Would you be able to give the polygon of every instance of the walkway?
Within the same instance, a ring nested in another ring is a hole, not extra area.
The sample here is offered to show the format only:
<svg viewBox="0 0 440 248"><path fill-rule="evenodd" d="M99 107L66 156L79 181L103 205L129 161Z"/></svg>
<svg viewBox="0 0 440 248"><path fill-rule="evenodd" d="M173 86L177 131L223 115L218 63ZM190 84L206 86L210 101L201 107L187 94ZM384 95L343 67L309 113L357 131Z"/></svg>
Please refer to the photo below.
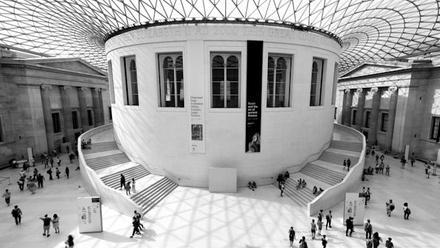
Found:
<svg viewBox="0 0 440 248"><path fill-rule="evenodd" d="M146 247L159 248L165 247L224 248L236 247L245 248L259 248L288 247L287 233L290 226L294 226L298 236L306 236L310 248L322 248L320 242L310 240L309 225L311 218L307 217L305 208L297 207L288 197L279 197L279 190L271 185L258 187L255 192L241 187L236 194L212 194L206 189L179 187L147 214L143 221L145 228L144 235L130 239L131 231L131 213L120 214L103 205L103 215L104 233L78 234L76 198L88 195L80 186L79 173L71 168L76 168L77 164L70 165L73 177L46 182L45 187L33 195L28 191L20 192L16 183L19 170L0 170L0 176L11 176L12 186L3 181L0 185L0 192L9 187L12 192L12 205L18 204L24 212L21 226L16 226L10 212L13 207L6 207L4 201L0 201L0 243L2 248L31 247L37 248L56 247L64 247L63 242L68 234L74 234L77 248L101 247L118 248ZM368 176L369 180L361 184L358 191L364 186L371 188L372 198L366 210L365 217L371 219L374 230L380 232L383 239L392 237L396 248L403 247L433 248L438 246L440 239L437 224L440 220L438 209L440 202L438 195L440 186L438 177L425 178L422 163L416 161L416 167L401 169L399 161L386 155L385 162L391 165L391 177L380 175ZM343 204L333 207L333 229L322 233L330 237L328 247L335 248L358 248L365 247L363 227L356 227L352 238L345 238L342 216ZM56 212L61 218L61 234L56 234L51 230L51 238L42 237L42 221L37 218L47 213L51 215ZM385 214L385 201L393 199L397 207L390 219ZM408 202L412 212L409 220L404 220L401 210L403 202ZM67 156L63 154L63 162L68 161ZM371 157L368 162L373 162Z"/></svg>

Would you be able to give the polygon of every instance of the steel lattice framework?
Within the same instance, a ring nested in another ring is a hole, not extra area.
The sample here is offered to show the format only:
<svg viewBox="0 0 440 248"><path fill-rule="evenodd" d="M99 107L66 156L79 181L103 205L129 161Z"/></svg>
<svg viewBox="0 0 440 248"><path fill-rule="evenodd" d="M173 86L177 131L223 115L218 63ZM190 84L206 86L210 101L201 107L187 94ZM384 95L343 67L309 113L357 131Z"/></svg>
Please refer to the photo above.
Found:
<svg viewBox="0 0 440 248"><path fill-rule="evenodd" d="M150 22L175 19L182 20L210 18L223 19L246 19L301 24L329 31L339 37L342 41L341 70L346 71L365 61L396 60L418 58L440 59L440 31L439 8L440 0L97 0L0 0L0 46L18 49L30 50L41 55L56 56L70 56L79 57L102 69L106 69L104 45L105 38L113 31Z"/></svg>

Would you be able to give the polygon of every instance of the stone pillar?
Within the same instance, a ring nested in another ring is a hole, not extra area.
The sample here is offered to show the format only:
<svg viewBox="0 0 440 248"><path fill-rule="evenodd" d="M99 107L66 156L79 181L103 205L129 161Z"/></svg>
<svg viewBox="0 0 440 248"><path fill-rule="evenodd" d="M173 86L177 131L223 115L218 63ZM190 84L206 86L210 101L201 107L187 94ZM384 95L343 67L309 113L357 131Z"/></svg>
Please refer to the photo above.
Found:
<svg viewBox="0 0 440 248"><path fill-rule="evenodd" d="M364 112L365 98L365 91L361 88L357 89L357 91L359 94L357 112L356 121L356 125L358 130L361 130L363 123Z"/></svg>
<svg viewBox="0 0 440 248"><path fill-rule="evenodd" d="M343 125L350 126L351 124L350 119L351 121L351 110L353 95L352 91L350 89L346 89L345 91L346 99L345 104L343 108L344 108L344 118Z"/></svg>
<svg viewBox="0 0 440 248"><path fill-rule="evenodd" d="M98 94L99 98L100 110L101 110L100 115L100 119L101 125L104 125L105 123L105 118L104 111L105 113L104 106L103 97L104 89L101 89Z"/></svg>
<svg viewBox="0 0 440 248"><path fill-rule="evenodd" d="M396 109L397 107L398 89L396 86L393 86L388 89L391 93L389 105L388 118L388 123L386 135L385 150L391 152L392 150L392 144L395 121Z"/></svg>
<svg viewBox="0 0 440 248"><path fill-rule="evenodd" d="M85 92L87 88L83 87L78 87L78 93L80 112L81 126L83 130L83 132L87 131L89 129L87 113L87 107L86 94Z"/></svg>
<svg viewBox="0 0 440 248"><path fill-rule="evenodd" d="M379 118L379 111L381 94L380 90L376 87L370 89L373 93L372 105L370 117L370 125L368 135L368 141L369 145L376 145L377 139L377 131L379 123L378 124Z"/></svg>
<svg viewBox="0 0 440 248"><path fill-rule="evenodd" d="M92 88L92 94L94 118L94 127L102 125L101 114L102 110L101 106L99 99L99 92L102 90L99 88Z"/></svg>
<svg viewBox="0 0 440 248"><path fill-rule="evenodd" d="M53 150L54 148L55 150L54 137L54 132L52 114L50 96L50 90L52 86L44 84L40 86L41 91L42 103L44 119L46 135L48 152Z"/></svg>
<svg viewBox="0 0 440 248"><path fill-rule="evenodd" d="M60 86L61 100L62 104L62 108L61 110L63 115L64 123L64 136L67 138L67 142L70 142L72 145L74 142L74 138L72 116L72 110L71 106L70 95L71 87L67 86Z"/></svg>

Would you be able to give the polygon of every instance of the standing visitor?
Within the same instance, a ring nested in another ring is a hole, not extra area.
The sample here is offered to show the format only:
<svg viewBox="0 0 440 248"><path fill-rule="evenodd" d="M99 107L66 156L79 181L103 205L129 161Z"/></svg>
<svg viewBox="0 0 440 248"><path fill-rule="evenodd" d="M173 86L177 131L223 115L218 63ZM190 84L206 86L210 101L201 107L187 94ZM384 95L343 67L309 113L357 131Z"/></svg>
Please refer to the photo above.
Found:
<svg viewBox="0 0 440 248"><path fill-rule="evenodd" d="M322 242L322 244L323 248L326 248L327 242L326 235L323 235Z"/></svg>
<svg viewBox="0 0 440 248"><path fill-rule="evenodd" d="M394 248L393 241L392 243L392 239L393 238L389 237L385 244L386 248Z"/></svg>
<svg viewBox="0 0 440 248"><path fill-rule="evenodd" d="M388 204L388 201L386 204L387 214L390 218L392 212L395 208L395 206L391 199L390 200Z"/></svg>
<svg viewBox="0 0 440 248"><path fill-rule="evenodd" d="M67 178L69 178L70 170L68 166L66 166L65 170L65 174Z"/></svg>
<svg viewBox="0 0 440 248"><path fill-rule="evenodd" d="M382 242L382 240L378 233L379 232L375 232L373 235L373 247L376 248L379 246L380 242Z"/></svg>
<svg viewBox="0 0 440 248"><path fill-rule="evenodd" d="M388 176L390 176L390 168L389 164L387 164L386 169L385 175L386 174Z"/></svg>
<svg viewBox="0 0 440 248"><path fill-rule="evenodd" d="M128 181L130 182L127 182L125 186L126 194L126 195L130 195L131 194L130 190L131 188L130 183L132 182Z"/></svg>
<svg viewBox="0 0 440 248"><path fill-rule="evenodd" d="M54 214L53 217L52 221L53 227L55 231L55 233L59 233L60 232L59 229L59 223L60 219L57 214Z"/></svg>
<svg viewBox="0 0 440 248"><path fill-rule="evenodd" d="M5 201L8 207L10 204L11 192L10 194L9 189L6 189L5 192L2 197L5 198Z"/></svg>
<svg viewBox="0 0 440 248"><path fill-rule="evenodd" d="M19 209L18 205L15 205L14 208L11 213L15 220L16 225L22 224L21 223L21 218L22 212L20 208Z"/></svg>
<svg viewBox="0 0 440 248"><path fill-rule="evenodd" d="M24 189L25 177L27 176L23 175L25 176L21 176L17 182L19 187L20 191L23 191Z"/></svg>
<svg viewBox="0 0 440 248"><path fill-rule="evenodd" d="M366 239L371 239L372 231L372 226L370 222L370 220L369 218L365 224L364 229L366 233Z"/></svg>
<svg viewBox="0 0 440 248"><path fill-rule="evenodd" d="M294 227L291 227L288 232L289 234L290 247L294 246L293 245L293 243L295 239L295 232L293 228Z"/></svg>
<svg viewBox="0 0 440 248"><path fill-rule="evenodd" d="M53 166L54 161L52 157L50 157L49 161L51 165L52 168Z"/></svg>
<svg viewBox="0 0 440 248"><path fill-rule="evenodd" d="M61 160L58 156L56 160L58 167L60 167L61 161Z"/></svg>
<svg viewBox="0 0 440 248"><path fill-rule="evenodd" d="M49 179L52 180L53 180L52 173L52 171L50 167L49 170L47 172L49 175Z"/></svg>
<svg viewBox="0 0 440 248"><path fill-rule="evenodd" d="M314 241L316 233L316 228L317 230L316 224L314 219L312 219L311 226L311 230L312 238Z"/></svg>
<svg viewBox="0 0 440 248"><path fill-rule="evenodd" d="M125 189L125 178L123 174L121 174L120 183L120 190L122 190L123 186Z"/></svg>
<svg viewBox="0 0 440 248"><path fill-rule="evenodd" d="M42 187L40 188L44 187L43 184L43 182L45 179L43 175L42 176L40 172L37 176L37 178L38 188Z"/></svg>
<svg viewBox="0 0 440 248"><path fill-rule="evenodd" d="M136 193L135 183L135 179L133 177L132 179L132 183L131 184L133 194L134 193Z"/></svg>
<svg viewBox="0 0 440 248"><path fill-rule="evenodd" d="M282 182L280 186L280 193L281 191L280 196L283 197L283 193L285 188L284 182Z"/></svg>
<svg viewBox="0 0 440 248"><path fill-rule="evenodd" d="M351 161L349 157L347 160L347 171L349 171L351 163Z"/></svg>
<svg viewBox="0 0 440 248"><path fill-rule="evenodd" d="M345 170L347 165L347 161L345 159L343 162L343 170Z"/></svg>
<svg viewBox="0 0 440 248"><path fill-rule="evenodd" d="M413 167L415 162L414 154L411 158L410 163L411 161L411 167Z"/></svg>
<svg viewBox="0 0 440 248"><path fill-rule="evenodd" d="M319 218L317 222L318 230L318 235L321 235L322 227L323 226L322 217L320 220Z"/></svg>
<svg viewBox="0 0 440 248"><path fill-rule="evenodd" d="M51 218L46 214L45 213L44 217L40 217L40 218L43 222L43 236L45 236L49 237L50 235L50 228Z"/></svg>
<svg viewBox="0 0 440 248"><path fill-rule="evenodd" d="M333 227L331 225L332 216L331 209L328 214L326 216L326 231L329 226L329 228Z"/></svg>
<svg viewBox="0 0 440 248"><path fill-rule="evenodd" d="M410 213L411 215L411 211L408 207L408 203L406 202L405 201L403 209L404 213L404 219L408 220L409 218Z"/></svg>
<svg viewBox="0 0 440 248"><path fill-rule="evenodd" d="M308 248L307 241L306 243L305 236L304 236L300 239L299 243L299 245L300 243L299 248Z"/></svg>
<svg viewBox="0 0 440 248"><path fill-rule="evenodd" d="M353 217L349 217L346 221L346 236L350 236L351 237L353 230L354 226L353 221Z"/></svg>
<svg viewBox="0 0 440 248"><path fill-rule="evenodd" d="M58 180L60 177L61 171L60 173L58 166L56 169L56 176Z"/></svg>
<svg viewBox="0 0 440 248"><path fill-rule="evenodd" d="M132 226L133 224L133 231L131 236L129 237L132 238L133 238L134 234L139 234L140 236L139 226L139 222L136 217L133 217Z"/></svg>

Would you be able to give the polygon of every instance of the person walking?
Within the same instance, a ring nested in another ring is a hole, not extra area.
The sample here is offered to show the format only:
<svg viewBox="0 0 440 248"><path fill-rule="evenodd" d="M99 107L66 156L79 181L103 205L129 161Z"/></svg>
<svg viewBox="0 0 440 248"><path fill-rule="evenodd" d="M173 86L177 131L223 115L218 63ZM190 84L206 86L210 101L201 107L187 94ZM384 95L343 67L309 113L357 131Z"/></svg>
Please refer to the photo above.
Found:
<svg viewBox="0 0 440 248"><path fill-rule="evenodd" d="M348 217L350 218L346 219L346 236L350 236L351 237L353 230L354 226L353 221L353 217Z"/></svg>
<svg viewBox="0 0 440 248"><path fill-rule="evenodd" d="M60 219L57 214L55 214L53 215L52 224L55 231L55 233L59 233L60 232L59 229L59 223Z"/></svg>
<svg viewBox="0 0 440 248"><path fill-rule="evenodd" d="M326 216L326 230L329 228L333 227L331 226L332 216L331 210L329 210L329 212Z"/></svg>
<svg viewBox="0 0 440 248"><path fill-rule="evenodd" d="M51 218L46 214L45 213L44 217L40 217L40 218L43 222L43 236L45 236L49 237L50 235L50 228Z"/></svg>
<svg viewBox="0 0 440 248"><path fill-rule="evenodd" d="M392 212L395 208L395 206L391 199L390 200L389 202L386 202L386 208L388 217L390 217Z"/></svg>
<svg viewBox="0 0 440 248"><path fill-rule="evenodd" d="M13 211L12 209L11 213L15 220L16 225L17 225L21 224L21 220L22 212L20 208L19 209L18 205L15 205Z"/></svg>
<svg viewBox="0 0 440 248"><path fill-rule="evenodd" d="M284 183L282 182L280 186L280 196L283 197L283 194L285 187Z"/></svg>
<svg viewBox="0 0 440 248"><path fill-rule="evenodd" d="M404 215L404 219L408 220L409 218L410 213L411 215L411 211L408 207L408 203L406 202L402 205L404 205L403 209Z"/></svg>
<svg viewBox="0 0 440 248"><path fill-rule="evenodd" d="M313 241L315 239L316 231L317 227L314 219L312 219L311 226L311 231Z"/></svg>
<svg viewBox="0 0 440 248"><path fill-rule="evenodd" d="M378 231L377 233L376 231L373 235L373 247L376 248L379 246L380 242L382 242L381 236L380 238Z"/></svg>
<svg viewBox="0 0 440 248"><path fill-rule="evenodd" d="M386 169L385 175L390 176L390 168L389 164L387 164Z"/></svg>
<svg viewBox="0 0 440 248"><path fill-rule="evenodd" d="M135 216L139 223L139 229L141 232L144 227L142 223L141 222L142 217L140 213L138 213L135 209L134 214L134 218Z"/></svg>
<svg viewBox="0 0 440 248"><path fill-rule="evenodd" d="M131 185L130 187L131 182L129 182L131 181L127 182L125 186L126 194L126 195L130 195L131 194L130 189L131 191Z"/></svg>
<svg viewBox="0 0 440 248"><path fill-rule="evenodd" d="M121 174L120 183L120 190L122 190L123 186L125 189L125 178L123 174Z"/></svg>
<svg viewBox="0 0 440 248"><path fill-rule="evenodd" d="M21 176L17 182L18 185L21 192L22 191L24 190L25 177L27 176L23 175L25 176Z"/></svg>
<svg viewBox="0 0 440 248"><path fill-rule="evenodd" d="M57 179L60 179L60 175L61 173L58 167L56 169L56 173L55 171Z"/></svg>
<svg viewBox="0 0 440 248"><path fill-rule="evenodd" d="M323 248L326 248L327 242L326 235L323 235L322 242L322 244Z"/></svg>
<svg viewBox="0 0 440 248"><path fill-rule="evenodd" d="M343 162L343 170L345 170L347 165L347 161L345 159Z"/></svg>
<svg viewBox="0 0 440 248"><path fill-rule="evenodd" d="M66 166L65 170L65 174L67 178L69 178L70 170L68 166Z"/></svg>
<svg viewBox="0 0 440 248"><path fill-rule="evenodd" d="M56 160L58 166L59 168L61 164L61 160L58 156Z"/></svg>
<svg viewBox="0 0 440 248"><path fill-rule="evenodd" d="M3 195L1 196L6 199L5 200L5 201L8 207L10 205L11 193L10 194L9 189L6 189Z"/></svg>
<svg viewBox="0 0 440 248"><path fill-rule="evenodd" d="M318 229L318 235L322 236L321 235L322 228L323 224L322 219L323 218L318 219L317 223Z"/></svg>
<svg viewBox="0 0 440 248"><path fill-rule="evenodd" d="M43 184L43 182L45 179L43 175L42 176L40 172L37 176L37 178L38 188L42 187L40 188L44 187Z"/></svg>
<svg viewBox="0 0 440 248"><path fill-rule="evenodd" d="M349 157L347 160L347 171L349 171L351 163L351 161Z"/></svg>
<svg viewBox="0 0 440 248"><path fill-rule="evenodd" d="M386 248L394 248L393 241L392 243L392 239L393 238L389 237L385 244Z"/></svg>
<svg viewBox="0 0 440 248"><path fill-rule="evenodd" d="M133 217L132 226L133 224L133 231L131 236L129 237L132 238L133 238L134 234L139 234L139 235L141 234L139 228L139 222L136 217Z"/></svg>
<svg viewBox="0 0 440 248"><path fill-rule="evenodd" d="M135 193L136 193L135 182L135 178L132 178L131 186L132 188L132 192Z"/></svg>
<svg viewBox="0 0 440 248"><path fill-rule="evenodd" d="M293 247L293 243L295 239L295 232L293 228L294 227L291 227L288 232L289 234L290 247Z"/></svg>
<svg viewBox="0 0 440 248"><path fill-rule="evenodd" d="M65 242L66 246L64 247L69 248L73 248L74 246L74 239L72 235L68 235L68 237L66 241Z"/></svg>
<svg viewBox="0 0 440 248"><path fill-rule="evenodd" d="M50 157L49 161L51 165L52 168L53 166L54 161L52 157Z"/></svg>
<svg viewBox="0 0 440 248"><path fill-rule="evenodd" d="M425 174L426 174L428 179L429 179L430 173L430 167L426 162L425 164Z"/></svg>
<svg viewBox="0 0 440 248"><path fill-rule="evenodd" d="M371 239L372 231L372 226L370 222L370 219L367 219L367 222L365 224L364 229L366 233L366 239Z"/></svg>
<svg viewBox="0 0 440 248"><path fill-rule="evenodd" d="M410 161L411 163L411 167L413 167L415 162L415 160L414 156L412 156Z"/></svg>
<svg viewBox="0 0 440 248"><path fill-rule="evenodd" d="M305 236L303 236L299 241L299 248L308 248L307 241L306 243Z"/></svg>

